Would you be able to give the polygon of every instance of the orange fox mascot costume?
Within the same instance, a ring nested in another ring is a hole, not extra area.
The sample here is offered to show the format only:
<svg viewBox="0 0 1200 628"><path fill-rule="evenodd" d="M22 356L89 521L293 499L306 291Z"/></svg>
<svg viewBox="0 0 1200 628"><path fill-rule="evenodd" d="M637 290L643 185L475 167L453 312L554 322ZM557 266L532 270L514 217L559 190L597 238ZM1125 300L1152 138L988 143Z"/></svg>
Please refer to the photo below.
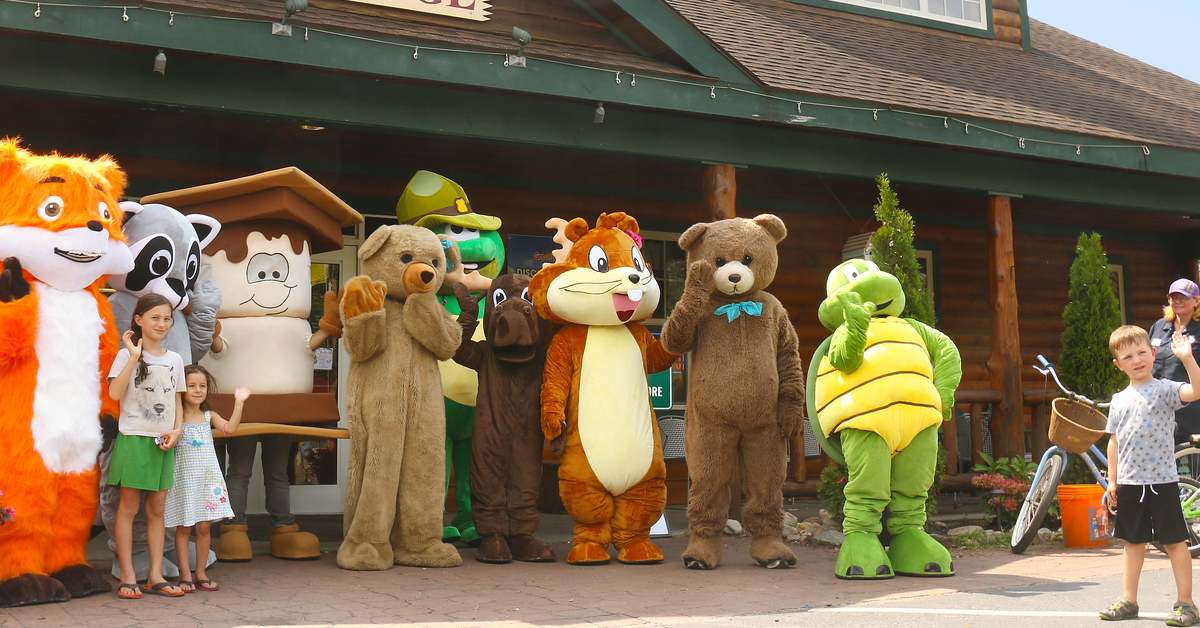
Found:
<svg viewBox="0 0 1200 628"><path fill-rule="evenodd" d="M662 562L662 551L649 540L649 529L662 514L666 499L665 470L660 437L650 405L646 374L666 369L675 359L639 322L650 317L659 303L660 289L640 250L637 221L624 213L601 214L591 231L583 218L575 218L565 228L565 236L573 243L566 258L536 273L529 288L539 315L548 320L567 325L555 334L548 351L543 381L541 422L543 433L561 453L559 472L560 495L567 511L576 522L568 564L601 564L610 561L609 544L617 546L617 560L629 564Z"/></svg>
<svg viewBox="0 0 1200 628"><path fill-rule="evenodd" d="M98 502L97 456L102 446L101 414L118 415L116 403L107 399L105 376L118 348L109 302L98 293L106 275L131 271L134 263L123 238L118 203L126 182L125 174L107 155L96 160L29 153L14 140L0 140L0 259L4 259L0 280L0 500L15 511L14 519L0 526L0 607L58 601L110 590L108 581L86 563L85 550Z"/></svg>

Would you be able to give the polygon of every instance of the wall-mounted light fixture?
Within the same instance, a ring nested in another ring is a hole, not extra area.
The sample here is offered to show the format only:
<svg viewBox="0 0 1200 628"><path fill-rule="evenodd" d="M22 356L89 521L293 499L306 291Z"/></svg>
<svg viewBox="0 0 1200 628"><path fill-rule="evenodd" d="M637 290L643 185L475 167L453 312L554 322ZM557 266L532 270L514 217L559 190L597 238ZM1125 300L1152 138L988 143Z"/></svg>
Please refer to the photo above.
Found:
<svg viewBox="0 0 1200 628"><path fill-rule="evenodd" d="M165 71L167 60L165 53L162 49L159 49L154 59L153 66L153 71L165 77Z"/></svg>

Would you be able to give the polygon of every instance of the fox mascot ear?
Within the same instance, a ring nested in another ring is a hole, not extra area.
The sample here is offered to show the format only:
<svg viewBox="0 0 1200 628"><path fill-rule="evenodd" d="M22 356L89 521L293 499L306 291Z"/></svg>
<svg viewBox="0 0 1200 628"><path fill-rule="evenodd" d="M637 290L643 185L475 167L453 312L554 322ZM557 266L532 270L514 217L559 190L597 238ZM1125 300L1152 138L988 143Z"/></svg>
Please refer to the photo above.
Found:
<svg viewBox="0 0 1200 628"><path fill-rule="evenodd" d="M115 199L119 200L124 194L127 183L127 177L125 173L109 155L103 155L95 161L101 175L106 181L109 187L109 192Z"/></svg>
<svg viewBox="0 0 1200 628"><path fill-rule="evenodd" d="M23 161L29 156L28 152L20 147L18 138L5 138L0 141L0 183L6 182L9 179L19 170Z"/></svg>

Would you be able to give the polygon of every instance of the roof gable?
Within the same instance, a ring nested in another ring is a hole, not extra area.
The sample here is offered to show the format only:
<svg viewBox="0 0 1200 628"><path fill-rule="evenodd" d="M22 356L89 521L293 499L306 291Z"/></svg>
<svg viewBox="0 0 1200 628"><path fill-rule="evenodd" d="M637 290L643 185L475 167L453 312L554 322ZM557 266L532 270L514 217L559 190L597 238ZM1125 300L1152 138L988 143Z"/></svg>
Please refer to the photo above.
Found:
<svg viewBox="0 0 1200 628"><path fill-rule="evenodd" d="M1200 149L1200 86L1035 20L1030 20L1030 51L1009 45L797 4L784 0L664 0L769 88L842 98L940 114L959 115L1140 143Z"/></svg>

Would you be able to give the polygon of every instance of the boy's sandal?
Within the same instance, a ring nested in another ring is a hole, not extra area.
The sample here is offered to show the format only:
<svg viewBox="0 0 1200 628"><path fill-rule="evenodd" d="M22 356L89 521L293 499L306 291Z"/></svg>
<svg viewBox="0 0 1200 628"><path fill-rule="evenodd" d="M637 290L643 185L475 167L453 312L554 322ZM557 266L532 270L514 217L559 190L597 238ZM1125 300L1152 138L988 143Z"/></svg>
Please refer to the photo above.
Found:
<svg viewBox="0 0 1200 628"><path fill-rule="evenodd" d="M219 590L219 586L211 580L207 579L197 579L195 582L196 589L200 591L214 592Z"/></svg>
<svg viewBox="0 0 1200 628"><path fill-rule="evenodd" d="M167 581L163 581L153 585L149 586L148 592L158 595L175 598L184 596L185 595L184 591ZM174 592L170 590L174 588Z"/></svg>
<svg viewBox="0 0 1200 628"><path fill-rule="evenodd" d="M116 594L118 598L132 600L143 598L143 594L136 584L125 583L121 583L117 589Z"/></svg>
<svg viewBox="0 0 1200 628"><path fill-rule="evenodd" d="M185 594L194 592L197 590L196 583L191 580L180 579L176 584Z"/></svg>
<svg viewBox="0 0 1200 628"><path fill-rule="evenodd" d="M1199 618L1196 607L1190 604L1176 603L1171 612L1167 617L1165 623L1170 626L1191 626L1197 623Z"/></svg>
<svg viewBox="0 0 1200 628"><path fill-rule="evenodd" d="M1138 617L1139 608L1136 603L1122 599L1113 603L1107 608L1099 613L1099 619L1112 621L1134 619Z"/></svg>

